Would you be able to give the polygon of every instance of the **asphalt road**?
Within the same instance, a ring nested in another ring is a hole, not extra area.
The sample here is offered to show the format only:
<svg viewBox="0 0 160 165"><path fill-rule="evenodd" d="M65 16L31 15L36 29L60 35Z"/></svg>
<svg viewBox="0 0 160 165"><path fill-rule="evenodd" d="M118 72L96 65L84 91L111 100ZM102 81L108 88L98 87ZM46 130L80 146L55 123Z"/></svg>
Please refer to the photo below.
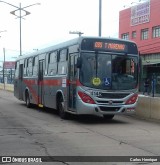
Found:
<svg viewBox="0 0 160 165"><path fill-rule="evenodd" d="M71 116L69 120L62 120L53 110L49 109L44 110L36 107L29 109L25 106L25 103L16 99L11 92L0 90L0 156L94 156L130 156L128 157L137 156L160 156L160 122L149 121L138 118L135 116L115 116L113 120L107 121L102 118L87 116L81 117ZM77 165L82 164L104 164L115 165L120 164L124 165L133 164L141 164L136 162L127 163L107 162L102 163L70 162L60 161L58 162L54 162L54 164L64 164L70 165L75 164ZM146 164L160 164L150 162ZM44 164L53 164L52 162L50 163L41 163Z"/></svg>

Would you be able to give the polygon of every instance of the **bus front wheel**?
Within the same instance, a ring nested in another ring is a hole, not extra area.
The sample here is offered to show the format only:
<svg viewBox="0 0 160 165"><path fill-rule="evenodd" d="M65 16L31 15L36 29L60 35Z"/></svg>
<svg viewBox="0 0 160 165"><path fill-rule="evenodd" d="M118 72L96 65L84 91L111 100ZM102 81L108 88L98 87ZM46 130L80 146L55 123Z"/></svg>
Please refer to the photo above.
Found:
<svg viewBox="0 0 160 165"><path fill-rule="evenodd" d="M61 97L58 102L58 106L59 114L62 119L67 119L67 113L65 111L64 106L64 102L62 97Z"/></svg>

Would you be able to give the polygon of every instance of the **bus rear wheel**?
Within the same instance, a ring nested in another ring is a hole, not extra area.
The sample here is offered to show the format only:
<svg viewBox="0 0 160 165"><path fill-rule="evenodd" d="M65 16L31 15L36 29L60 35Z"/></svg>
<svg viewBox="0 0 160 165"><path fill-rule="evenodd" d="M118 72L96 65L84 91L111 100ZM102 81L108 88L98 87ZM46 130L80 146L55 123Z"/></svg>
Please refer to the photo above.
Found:
<svg viewBox="0 0 160 165"><path fill-rule="evenodd" d="M26 94L26 104L27 108L30 108L31 106L29 95L28 91Z"/></svg>
<svg viewBox="0 0 160 165"><path fill-rule="evenodd" d="M115 115L103 115L104 119L108 120L112 120L114 116Z"/></svg>
<svg viewBox="0 0 160 165"><path fill-rule="evenodd" d="M62 119L67 119L68 115L66 111L65 113L64 102L62 97L61 97L58 102L58 106L59 114Z"/></svg>

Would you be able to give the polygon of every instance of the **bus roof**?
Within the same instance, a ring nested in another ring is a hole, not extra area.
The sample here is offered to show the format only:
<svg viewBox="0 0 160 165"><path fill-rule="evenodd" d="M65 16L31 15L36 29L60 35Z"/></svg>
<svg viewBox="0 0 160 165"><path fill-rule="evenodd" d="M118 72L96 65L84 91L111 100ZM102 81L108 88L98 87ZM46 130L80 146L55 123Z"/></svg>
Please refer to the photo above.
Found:
<svg viewBox="0 0 160 165"><path fill-rule="evenodd" d="M54 50L60 49L70 46L77 44L81 44L82 40L85 39L100 39L104 40L102 39L111 40L125 42L136 44L135 42L128 40L121 39L117 38L101 37L98 37L94 36L96 37L86 36L80 36L80 37L70 40L64 42L51 46L45 48L32 53L26 55L22 55L20 58L20 56L15 60L18 60L33 56L39 54L41 54L53 51Z"/></svg>

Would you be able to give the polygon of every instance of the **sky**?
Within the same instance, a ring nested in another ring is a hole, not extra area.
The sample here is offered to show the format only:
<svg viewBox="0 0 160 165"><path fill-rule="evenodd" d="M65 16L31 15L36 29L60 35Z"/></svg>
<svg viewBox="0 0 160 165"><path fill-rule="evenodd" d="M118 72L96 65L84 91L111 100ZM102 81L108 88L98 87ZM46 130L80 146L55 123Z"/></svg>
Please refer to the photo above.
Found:
<svg viewBox="0 0 160 165"><path fill-rule="evenodd" d="M26 8L27 11L32 13L24 17L25 18L21 20L22 52L23 55L27 54L31 52L39 50L48 46L54 45L58 43L78 37L78 34L69 34L70 31L79 31L83 33L83 36L98 36L99 18L99 0L3 0L6 2L18 7L21 2L21 7L25 7L36 3L40 3L40 5L34 5ZM4 53L3 48L5 48L5 55L6 61L13 61L19 56L20 42L20 19L14 15L9 13L17 9L16 8L7 4L0 2L0 53L0 64L4 59ZM124 6L127 7L131 6L131 2L138 2L138 0L102 0L102 37L111 37L118 38L119 20L119 11L125 9ZM15 15L19 15L18 10ZM23 11L22 15L26 14Z"/></svg>

